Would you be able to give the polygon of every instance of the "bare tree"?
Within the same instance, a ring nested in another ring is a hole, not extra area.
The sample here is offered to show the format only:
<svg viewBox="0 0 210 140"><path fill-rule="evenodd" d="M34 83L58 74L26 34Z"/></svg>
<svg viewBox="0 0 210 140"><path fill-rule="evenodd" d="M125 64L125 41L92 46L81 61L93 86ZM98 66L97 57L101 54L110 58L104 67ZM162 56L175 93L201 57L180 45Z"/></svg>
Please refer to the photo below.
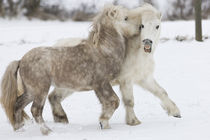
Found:
<svg viewBox="0 0 210 140"><path fill-rule="evenodd" d="M40 8L40 4L41 0L24 0L24 8L28 9L27 10L26 16L27 14L27 16L31 16L35 14L36 14L36 13L39 9Z"/></svg>
<svg viewBox="0 0 210 140"><path fill-rule="evenodd" d="M177 11L177 14L178 18L183 19L185 18L184 13L185 6L186 2L186 0L178 0L173 2L175 9L173 10Z"/></svg>
<svg viewBox="0 0 210 140"><path fill-rule="evenodd" d="M118 5L119 4L119 0L114 0L113 3L114 5Z"/></svg>
<svg viewBox="0 0 210 140"><path fill-rule="evenodd" d="M153 0L144 0L145 3L150 3L148 4L154 5L154 4Z"/></svg>
<svg viewBox="0 0 210 140"><path fill-rule="evenodd" d="M195 13L195 36L197 37L195 37L197 41L202 41L202 21L201 10L201 6L202 0L196 0L194 1Z"/></svg>
<svg viewBox="0 0 210 140"><path fill-rule="evenodd" d="M3 0L0 0L0 16L4 17L5 13L3 5Z"/></svg>
<svg viewBox="0 0 210 140"><path fill-rule="evenodd" d="M16 13L14 8L14 4L13 0L8 0L9 8L10 17L15 16L13 15L17 15L14 13Z"/></svg>
<svg viewBox="0 0 210 140"><path fill-rule="evenodd" d="M9 7L9 15L10 17L14 17L17 16L21 9L21 4L22 0L15 0L17 1L11 0L7 0Z"/></svg>
<svg viewBox="0 0 210 140"><path fill-rule="evenodd" d="M152 0L138 0L139 5L141 5L145 3L150 3L148 4L154 5L154 1Z"/></svg>

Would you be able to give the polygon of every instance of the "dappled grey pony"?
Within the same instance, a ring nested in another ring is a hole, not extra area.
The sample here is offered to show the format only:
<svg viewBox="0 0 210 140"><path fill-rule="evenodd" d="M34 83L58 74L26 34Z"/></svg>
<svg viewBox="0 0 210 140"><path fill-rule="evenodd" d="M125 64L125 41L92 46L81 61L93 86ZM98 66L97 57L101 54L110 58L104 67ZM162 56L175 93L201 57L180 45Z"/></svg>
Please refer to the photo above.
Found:
<svg viewBox="0 0 210 140"><path fill-rule="evenodd" d="M109 82L118 76L126 55L126 40L139 34L140 18L138 14L122 7L118 6L108 5L98 14L93 23L92 30L89 35L87 40L84 41L75 47L44 47L34 48L24 55L21 60L11 62L7 68L2 80L1 87L2 92L1 101L3 107L14 129L17 130L23 126L23 108L31 102L33 102L31 109L32 114L36 122L40 125L40 129L43 134L48 134L51 130L46 125L42 116L43 108L51 85L61 89L68 89L74 91L94 90L102 105L102 113L100 117L100 123L102 128L109 128L109 124L108 121L118 106L119 104L119 99L113 90ZM19 75L22 82L24 93L18 97L17 79L17 75ZM58 116L57 117L61 118L66 116Z"/></svg>

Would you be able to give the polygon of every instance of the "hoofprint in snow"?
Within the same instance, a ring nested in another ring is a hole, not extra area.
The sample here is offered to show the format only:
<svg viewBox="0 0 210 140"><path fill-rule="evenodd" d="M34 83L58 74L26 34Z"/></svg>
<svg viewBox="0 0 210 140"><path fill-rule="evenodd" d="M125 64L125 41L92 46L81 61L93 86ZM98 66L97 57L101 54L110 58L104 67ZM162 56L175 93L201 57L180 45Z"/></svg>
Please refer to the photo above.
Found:
<svg viewBox="0 0 210 140"><path fill-rule="evenodd" d="M53 129L53 133L47 137L42 136L37 125L35 123L25 126L23 132L14 132L11 127L2 108L0 106L0 139L48 139L48 137L52 139L84 139L88 140L101 139L125 140L130 139L134 140L145 139L168 139L188 139L195 140L199 139L206 140L210 139L210 108L209 110L210 102L210 38L201 43L190 40L182 42L178 42L174 40L177 35L190 37L191 39L194 35L194 21L162 22L162 29L161 38L168 38L171 40L160 43L155 53L156 68L155 75L156 79L167 91L171 99L175 101L181 111L182 119L177 119L172 117L168 117L159 105L159 101L148 92L137 86L134 87L135 107L136 116L141 120L142 124L135 126L129 126L125 124L125 113L122 102L110 121L112 129L108 130L100 130L97 120L100 114L100 104L93 91L76 93L72 96L68 98L63 102L63 106L69 118L70 124L64 125L54 123L48 101L47 101L43 112L43 116L49 127ZM83 23L48 21L49 22L17 20L12 21L4 20L0 20L0 77L2 77L6 67L10 62L16 59L20 59L23 55L32 48L40 46L48 46L54 44L56 40L71 37L86 37L90 28L90 23L82 22ZM203 34L210 37L210 21L203 21ZM120 97L119 87L117 86L113 88ZM25 110L29 115L31 103Z"/></svg>

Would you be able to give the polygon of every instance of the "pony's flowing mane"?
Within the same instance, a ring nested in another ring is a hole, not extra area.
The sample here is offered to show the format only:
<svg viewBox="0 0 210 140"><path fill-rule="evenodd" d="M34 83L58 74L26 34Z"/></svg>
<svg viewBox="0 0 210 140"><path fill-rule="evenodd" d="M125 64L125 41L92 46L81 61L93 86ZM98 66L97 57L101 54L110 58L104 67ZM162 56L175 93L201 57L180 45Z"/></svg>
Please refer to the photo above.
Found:
<svg viewBox="0 0 210 140"><path fill-rule="evenodd" d="M97 15L93 20L92 26L91 24L92 29L89 34L88 39L89 43L91 43L93 45L98 46L99 44L99 40L101 32L102 29L106 27L110 27L113 28L112 25L113 25L113 21L109 19L108 14L108 12L116 10L115 11L117 12L116 15L120 13L118 13L118 9L119 10L124 8L121 6L115 6L111 4L109 4L105 6L102 11L97 14Z"/></svg>

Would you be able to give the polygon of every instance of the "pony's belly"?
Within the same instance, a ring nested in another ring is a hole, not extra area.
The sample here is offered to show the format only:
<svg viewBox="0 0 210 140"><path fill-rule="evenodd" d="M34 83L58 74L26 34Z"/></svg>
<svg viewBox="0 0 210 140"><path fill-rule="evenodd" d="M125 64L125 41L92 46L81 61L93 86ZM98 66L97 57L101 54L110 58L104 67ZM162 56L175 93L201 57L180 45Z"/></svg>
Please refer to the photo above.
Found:
<svg viewBox="0 0 210 140"><path fill-rule="evenodd" d="M58 88L67 88L72 89L76 91L86 90L90 90L92 86L92 79L88 78L88 76L84 77L80 76L76 75L78 76L72 74L68 75L68 74L66 75L62 75L58 76L58 75L53 76L51 83L54 86Z"/></svg>
<svg viewBox="0 0 210 140"><path fill-rule="evenodd" d="M67 89L75 91L85 91L92 90L92 87L89 85L80 85L76 86L75 84L69 83L52 83L53 86L57 88Z"/></svg>

